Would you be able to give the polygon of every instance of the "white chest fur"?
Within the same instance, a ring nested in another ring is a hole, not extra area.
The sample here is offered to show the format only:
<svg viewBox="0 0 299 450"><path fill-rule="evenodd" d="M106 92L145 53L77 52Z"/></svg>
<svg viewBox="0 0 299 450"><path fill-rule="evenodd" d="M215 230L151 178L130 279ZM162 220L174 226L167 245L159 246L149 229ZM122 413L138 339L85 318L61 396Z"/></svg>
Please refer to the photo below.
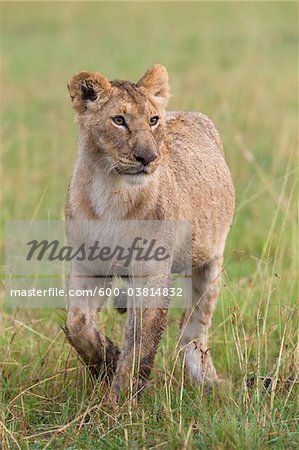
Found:
<svg viewBox="0 0 299 450"><path fill-rule="evenodd" d="M99 218L107 220L119 220L124 219L131 209L133 209L135 204L142 193L142 191L148 183L147 179L142 179L145 177L128 175L120 176L112 176L103 174L96 170L93 176L89 196L90 194L90 202L93 210Z"/></svg>

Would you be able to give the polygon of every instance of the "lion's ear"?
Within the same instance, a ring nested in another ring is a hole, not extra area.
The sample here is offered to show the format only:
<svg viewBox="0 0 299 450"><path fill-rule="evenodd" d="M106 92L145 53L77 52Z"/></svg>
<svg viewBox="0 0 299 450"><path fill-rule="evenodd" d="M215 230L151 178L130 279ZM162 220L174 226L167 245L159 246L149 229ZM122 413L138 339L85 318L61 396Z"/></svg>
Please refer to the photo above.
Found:
<svg viewBox="0 0 299 450"><path fill-rule="evenodd" d="M163 104L163 106L166 106L170 96L169 91L169 80L167 71L165 67L160 64L156 64L155 66L148 70L145 74L139 81L137 84L138 87L144 88L151 97L155 98L155 100Z"/></svg>
<svg viewBox="0 0 299 450"><path fill-rule="evenodd" d="M111 89L111 85L107 78L99 73L93 72L79 72L73 76L68 85L69 92L74 108L77 112L82 113L86 110L89 102L105 102L109 96Z"/></svg>

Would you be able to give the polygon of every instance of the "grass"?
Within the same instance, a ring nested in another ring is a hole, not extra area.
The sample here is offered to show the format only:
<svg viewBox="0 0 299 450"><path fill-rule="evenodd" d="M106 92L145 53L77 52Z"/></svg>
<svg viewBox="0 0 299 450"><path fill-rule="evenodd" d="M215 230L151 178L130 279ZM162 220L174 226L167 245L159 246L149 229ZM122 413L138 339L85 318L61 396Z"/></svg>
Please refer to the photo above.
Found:
<svg viewBox="0 0 299 450"><path fill-rule="evenodd" d="M2 61L2 169L1 238L4 232L4 221L11 219L62 219L67 185L76 155L76 129L65 86L73 73L81 69L99 70L111 78L138 79L148 67L160 61L169 69L173 94L170 109L197 109L210 116L220 130L237 192L237 207L234 224L227 243L223 286L211 331L210 344L217 369L228 380L224 387L207 393L190 385L185 377L177 350L178 326L181 311L170 311L169 326L159 348L150 386L137 407L126 401L119 416L102 406L102 385L93 385L61 331L64 312L55 310L11 310L4 307L4 280L1 285L0 346L0 440L2 448L40 449L45 448L91 449L150 448L181 449L231 449L298 448L297 376L298 372L298 224L297 124L298 116L297 55L297 3L81 3L2 3L1 57ZM108 310L100 319L108 334L120 341L124 318Z"/></svg>

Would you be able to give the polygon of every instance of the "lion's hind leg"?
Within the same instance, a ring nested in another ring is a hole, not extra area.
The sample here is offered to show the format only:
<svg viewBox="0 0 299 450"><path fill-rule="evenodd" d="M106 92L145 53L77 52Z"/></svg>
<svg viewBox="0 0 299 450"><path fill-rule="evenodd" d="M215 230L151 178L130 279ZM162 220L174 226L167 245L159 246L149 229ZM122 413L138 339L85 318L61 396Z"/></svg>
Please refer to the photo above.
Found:
<svg viewBox="0 0 299 450"><path fill-rule="evenodd" d="M192 308L186 309L182 323L181 330L181 339L180 343L185 359L185 365L189 376L192 382L201 384L204 383L211 383L220 381L215 369L209 352L207 343L208 337L208 331L210 327L220 288L220 278L222 267L222 258L215 258L200 267L193 270L192 279Z"/></svg>

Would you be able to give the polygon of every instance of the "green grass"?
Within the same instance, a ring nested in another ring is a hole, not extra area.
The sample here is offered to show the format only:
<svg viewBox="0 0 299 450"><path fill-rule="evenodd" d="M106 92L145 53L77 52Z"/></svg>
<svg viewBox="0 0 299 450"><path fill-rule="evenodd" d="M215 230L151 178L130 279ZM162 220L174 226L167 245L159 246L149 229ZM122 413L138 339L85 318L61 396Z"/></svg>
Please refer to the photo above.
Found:
<svg viewBox="0 0 299 450"><path fill-rule="evenodd" d="M137 448L196 449L231 449L298 448L298 416L296 391L298 370L298 217L297 152L298 88L296 79L298 40L296 3L82 3L7 3L1 5L2 112L1 233L3 238L5 220L13 219L58 219L63 217L66 188L76 155L76 130L66 88L67 82L76 71L86 69L101 71L110 78L138 79L149 66L159 61L168 68L173 92L170 108L199 110L210 116L220 130L237 192L237 207L234 224L227 243L223 286L211 331L210 345L217 369L228 381L224 387L207 393L190 385L185 377L177 347L180 311L170 311L169 325L159 349L150 386L138 406L126 402L118 415L102 405L102 386L92 384L74 352L65 341L61 328L64 312L51 310L11 310L1 307L0 322L0 448L132 449ZM107 310L100 320L108 333L120 341L124 319ZM272 384L265 389L263 377L271 378ZM249 388L245 383L248 379L255 380ZM4 280L1 287L4 300Z"/></svg>

